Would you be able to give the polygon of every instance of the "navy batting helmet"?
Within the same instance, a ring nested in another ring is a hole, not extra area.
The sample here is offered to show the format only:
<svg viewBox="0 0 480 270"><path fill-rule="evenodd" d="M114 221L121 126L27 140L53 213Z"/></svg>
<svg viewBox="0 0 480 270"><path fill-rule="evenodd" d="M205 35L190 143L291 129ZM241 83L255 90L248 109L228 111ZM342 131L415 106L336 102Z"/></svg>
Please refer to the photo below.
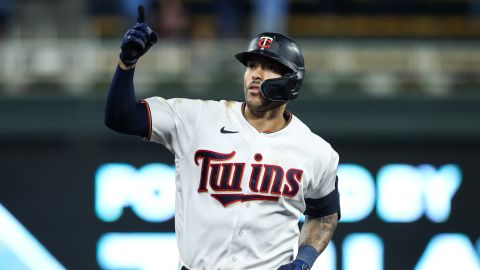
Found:
<svg viewBox="0 0 480 270"><path fill-rule="evenodd" d="M255 56L265 57L281 65L287 71L282 77L278 78L265 80L261 84L260 89L264 97L271 101L285 101L295 99L298 95L305 75L305 71L303 54L297 43L285 35L279 33L269 32L258 34L249 44L247 51L236 54L235 57L246 66L250 57Z"/></svg>

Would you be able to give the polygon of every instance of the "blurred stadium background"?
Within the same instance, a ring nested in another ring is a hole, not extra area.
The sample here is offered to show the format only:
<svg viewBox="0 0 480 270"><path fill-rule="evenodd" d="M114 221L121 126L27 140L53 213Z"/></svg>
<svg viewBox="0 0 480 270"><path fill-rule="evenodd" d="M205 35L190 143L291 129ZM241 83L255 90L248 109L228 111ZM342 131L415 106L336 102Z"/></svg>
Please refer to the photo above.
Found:
<svg viewBox="0 0 480 270"><path fill-rule="evenodd" d="M121 36L135 20L137 4L142 3L147 7L147 20L160 35L160 41L140 60L135 79L137 97L159 96L242 100L242 67L232 55L245 48L249 39L260 31L281 31L299 40L305 55L307 75L300 98L289 105L290 110L335 147L341 155L340 182L343 211L343 219L331 244L314 269L375 270L480 269L480 227L478 166L480 146L480 0L474 0L237 0L86 0L0 0L0 7L0 239L0 269L176 269L176 250L173 231L173 158L163 147L114 133L103 126L103 109L108 87L116 66Z"/></svg>

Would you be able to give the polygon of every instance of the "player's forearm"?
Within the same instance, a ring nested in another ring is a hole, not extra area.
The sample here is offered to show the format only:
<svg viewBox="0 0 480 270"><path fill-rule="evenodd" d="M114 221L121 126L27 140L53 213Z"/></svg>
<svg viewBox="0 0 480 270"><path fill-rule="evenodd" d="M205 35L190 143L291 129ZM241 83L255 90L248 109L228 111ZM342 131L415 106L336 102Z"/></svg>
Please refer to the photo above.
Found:
<svg viewBox="0 0 480 270"><path fill-rule="evenodd" d="M134 69L126 70L119 66L118 66L111 83L107 99L105 111L105 124L110 128L119 132L127 134L143 136L146 137L148 130L148 116L144 105L137 103L134 90L133 78L134 76Z"/></svg>
<svg viewBox="0 0 480 270"><path fill-rule="evenodd" d="M310 269L319 255L324 251L332 237L338 223L338 213L333 214L321 217L317 217L307 216L306 221L302 228L299 240L299 250L296 259L290 264L281 266L279 269L285 270L288 269Z"/></svg>
<svg viewBox="0 0 480 270"><path fill-rule="evenodd" d="M105 111L105 124L112 129L117 130L121 127L126 118L130 117L131 112L134 110L136 101L133 82L134 70L125 70L118 66L115 73L110 86L107 99Z"/></svg>
<svg viewBox="0 0 480 270"><path fill-rule="evenodd" d="M309 245L315 248L318 253L319 254L323 252L332 238L337 226L338 222L338 214L337 213L322 217L313 217L307 216L306 221L302 227L299 242L299 246L305 245Z"/></svg>

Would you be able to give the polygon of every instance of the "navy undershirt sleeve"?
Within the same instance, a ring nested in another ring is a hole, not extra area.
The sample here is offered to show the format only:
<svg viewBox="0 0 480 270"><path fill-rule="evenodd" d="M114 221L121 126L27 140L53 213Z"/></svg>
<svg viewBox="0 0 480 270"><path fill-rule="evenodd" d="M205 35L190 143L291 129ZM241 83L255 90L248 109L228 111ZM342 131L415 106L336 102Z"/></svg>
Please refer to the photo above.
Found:
<svg viewBox="0 0 480 270"><path fill-rule="evenodd" d="M338 221L341 217L340 202L340 195L338 189L338 175L335 181L335 189L330 193L326 196L318 199L305 199L306 205L306 209L304 214L309 216L316 217L321 217L333 214L338 212Z"/></svg>
<svg viewBox="0 0 480 270"><path fill-rule="evenodd" d="M106 104L104 121L106 126L121 133L146 137L149 135L149 117L147 109L143 103L136 101L133 81L134 73L134 69L128 70L123 70L118 65L109 90Z"/></svg>

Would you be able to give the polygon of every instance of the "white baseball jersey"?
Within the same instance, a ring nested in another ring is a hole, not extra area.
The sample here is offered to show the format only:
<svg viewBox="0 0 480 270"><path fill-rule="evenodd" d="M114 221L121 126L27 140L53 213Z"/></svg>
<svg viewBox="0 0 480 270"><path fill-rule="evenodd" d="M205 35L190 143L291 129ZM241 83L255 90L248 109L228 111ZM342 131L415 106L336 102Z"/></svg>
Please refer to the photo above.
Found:
<svg viewBox="0 0 480 270"><path fill-rule="evenodd" d="M248 123L242 113L242 103L229 101L207 101L176 98L167 100L159 97L146 98L151 118L151 141L161 143L175 155L176 171L176 203L175 226L181 264L192 270L212 270L243 269L274 270L292 260L294 246L298 244L298 219L306 208L305 198L321 198L334 191L338 156L328 143L310 131L308 127L292 114L289 123L281 130L271 133L261 133Z"/></svg>

